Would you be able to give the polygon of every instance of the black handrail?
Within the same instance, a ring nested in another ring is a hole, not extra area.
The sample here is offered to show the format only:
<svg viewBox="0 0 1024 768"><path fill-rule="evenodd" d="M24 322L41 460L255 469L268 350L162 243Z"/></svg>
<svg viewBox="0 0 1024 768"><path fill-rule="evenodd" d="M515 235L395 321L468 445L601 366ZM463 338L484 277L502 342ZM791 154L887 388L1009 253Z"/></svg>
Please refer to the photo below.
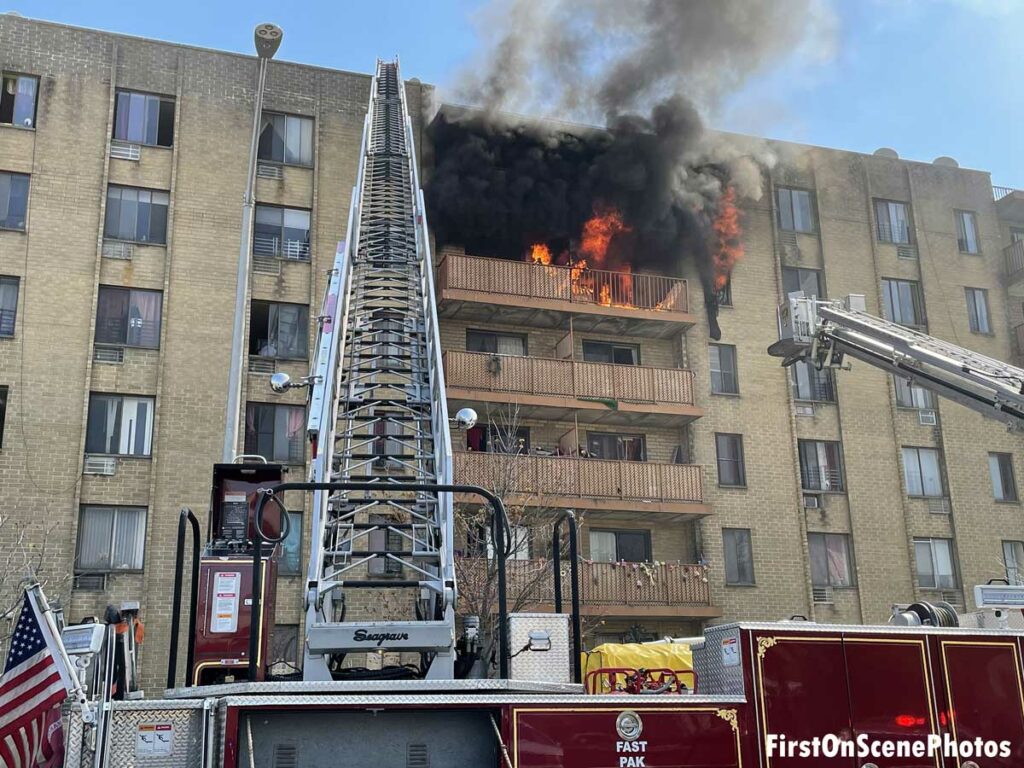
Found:
<svg viewBox="0 0 1024 768"><path fill-rule="evenodd" d="M580 683L582 679L582 654L580 604L578 569L578 531L576 518L573 510L568 510L553 524L552 545L552 558L554 575L555 613L562 613L561 568L561 551L560 532L562 522L568 520L569 526L570 588L572 633L573 637L573 666L574 682Z"/></svg>
<svg viewBox="0 0 1024 768"><path fill-rule="evenodd" d="M167 684L168 690L175 687L179 641L185 534L185 526L186 520L191 524L193 537L192 568L191 580L187 656L187 665L185 676L187 686L194 664L194 651L201 542L199 522L190 508L184 506L180 512L178 524L171 623L170 644L168 659Z"/></svg>
<svg viewBox="0 0 1024 768"><path fill-rule="evenodd" d="M257 676L258 632L254 626L260 615L262 583L261 565L263 544L265 540L262 529L262 518L264 506L269 498L290 490L314 491L318 490L337 491L384 491L445 493L466 493L480 496L492 506L492 532L498 569L499 657L499 674L502 679L508 679L510 659L508 628L506 584L506 556L504 534L508 524L506 511L501 499L494 494L479 486L459 484L355 482L313 483L307 482L279 483L270 487L257 489L259 495L255 516L255 538L253 552L252 598L249 641L248 680L254 682Z"/></svg>

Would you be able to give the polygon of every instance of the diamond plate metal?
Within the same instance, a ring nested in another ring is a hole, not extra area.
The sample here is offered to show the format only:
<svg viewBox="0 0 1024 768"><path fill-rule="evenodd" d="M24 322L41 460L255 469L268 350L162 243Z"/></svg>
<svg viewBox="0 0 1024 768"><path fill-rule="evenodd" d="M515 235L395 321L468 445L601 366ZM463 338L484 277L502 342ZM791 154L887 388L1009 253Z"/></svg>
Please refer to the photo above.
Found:
<svg viewBox="0 0 1024 768"><path fill-rule="evenodd" d="M534 613L513 613L508 616L509 647L512 654L510 676L516 680L536 680L559 683L570 683L572 664L568 614ZM543 652L524 650L530 643L530 631L545 631L550 635L551 649Z"/></svg>
<svg viewBox="0 0 1024 768"><path fill-rule="evenodd" d="M164 695L166 699L193 699L197 697L280 695L339 695L365 694L387 696L410 696L434 693L459 693L473 696L489 693L495 694L538 693L573 695L584 694L583 686L575 684L518 680L476 679L443 680L352 681L284 681L249 683L243 682L200 687L185 687L168 690Z"/></svg>
<svg viewBox="0 0 1024 768"><path fill-rule="evenodd" d="M742 647L738 648L739 663L735 666L727 666L723 663L722 644L724 640L734 639L739 647L740 641L740 629L737 624L708 627L705 631L705 644L693 650L693 660L694 668L697 673L697 690L701 694L744 697L743 674L745 656Z"/></svg>

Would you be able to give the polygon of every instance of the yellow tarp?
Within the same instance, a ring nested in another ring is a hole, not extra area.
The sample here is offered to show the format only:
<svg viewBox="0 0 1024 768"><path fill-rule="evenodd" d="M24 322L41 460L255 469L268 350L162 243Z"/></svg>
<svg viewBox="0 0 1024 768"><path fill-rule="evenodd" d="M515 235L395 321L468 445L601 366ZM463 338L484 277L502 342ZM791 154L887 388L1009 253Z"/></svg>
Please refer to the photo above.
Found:
<svg viewBox="0 0 1024 768"><path fill-rule="evenodd" d="M642 644L636 643L624 644L606 643L582 654L583 678L589 693L605 693L610 691L608 675L595 675L588 678L588 673L603 668L620 668L657 670L666 669L676 672L684 672L693 670L691 646L684 644ZM694 676L689 674L679 676L680 681L691 690L694 686ZM622 675L618 675L621 685Z"/></svg>

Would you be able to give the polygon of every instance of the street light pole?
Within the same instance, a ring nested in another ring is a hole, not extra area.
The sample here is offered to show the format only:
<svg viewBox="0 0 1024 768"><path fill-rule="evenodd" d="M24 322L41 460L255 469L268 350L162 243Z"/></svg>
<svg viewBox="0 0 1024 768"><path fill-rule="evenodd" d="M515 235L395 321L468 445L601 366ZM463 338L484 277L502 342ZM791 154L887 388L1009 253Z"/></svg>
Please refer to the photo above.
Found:
<svg viewBox="0 0 1024 768"><path fill-rule="evenodd" d="M258 24L254 33L259 69L247 172L247 180L244 194L238 265L227 404L227 415L222 458L223 462L230 463L234 461L238 443L240 414L241 378L243 364L244 322L249 278L253 221L255 201L255 176L259 135L268 62L278 50L283 37L283 31L274 24Z"/></svg>

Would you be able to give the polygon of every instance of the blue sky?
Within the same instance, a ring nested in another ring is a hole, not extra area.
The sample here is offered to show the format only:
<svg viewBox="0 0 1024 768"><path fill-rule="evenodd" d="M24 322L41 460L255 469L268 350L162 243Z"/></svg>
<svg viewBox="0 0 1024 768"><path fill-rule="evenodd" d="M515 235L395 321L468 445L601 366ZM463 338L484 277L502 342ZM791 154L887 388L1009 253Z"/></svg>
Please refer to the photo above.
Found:
<svg viewBox="0 0 1024 768"><path fill-rule="evenodd" d="M904 157L928 162L941 154L955 157L962 166L990 170L995 184L1024 188L1024 54L1024 0L835 0L839 23L834 55L813 65L786 63L748 83L711 122L713 127L814 144L869 152L881 146L893 147ZM444 86L478 48L474 18L478 0L400 0L369 2L306 0L302 2L215 2L129 3L109 1L7 0L5 10L17 10L25 16L228 50L251 52L251 30L258 21L274 21L286 30L280 58L349 70L370 71L376 56L401 55L404 75Z"/></svg>

